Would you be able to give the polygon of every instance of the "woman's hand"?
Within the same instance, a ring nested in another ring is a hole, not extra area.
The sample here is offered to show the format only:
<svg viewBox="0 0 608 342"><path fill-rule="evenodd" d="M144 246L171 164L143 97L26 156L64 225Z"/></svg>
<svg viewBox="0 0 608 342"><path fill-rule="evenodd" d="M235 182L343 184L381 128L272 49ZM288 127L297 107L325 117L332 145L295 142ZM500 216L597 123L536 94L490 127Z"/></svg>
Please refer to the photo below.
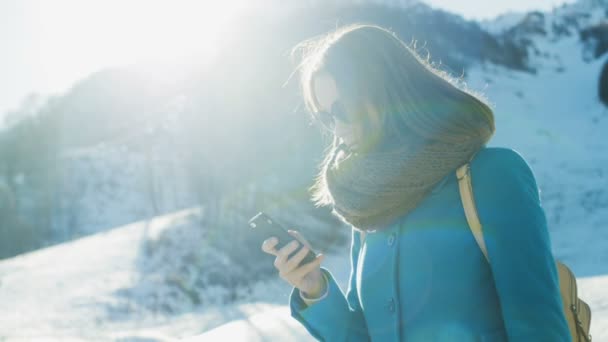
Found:
<svg viewBox="0 0 608 342"><path fill-rule="evenodd" d="M306 256L311 247L307 240L297 231L289 230L288 233L296 238L277 251L275 247L278 242L277 238L273 236L265 240L261 247L263 251L276 256L274 263L275 268L279 271L279 276L287 282L301 291L306 297L317 297L321 295L324 290L325 285L320 268L321 263L324 258L323 254L317 255L316 259L298 267L299 262ZM300 246L300 241L304 246L288 259L288 256Z"/></svg>

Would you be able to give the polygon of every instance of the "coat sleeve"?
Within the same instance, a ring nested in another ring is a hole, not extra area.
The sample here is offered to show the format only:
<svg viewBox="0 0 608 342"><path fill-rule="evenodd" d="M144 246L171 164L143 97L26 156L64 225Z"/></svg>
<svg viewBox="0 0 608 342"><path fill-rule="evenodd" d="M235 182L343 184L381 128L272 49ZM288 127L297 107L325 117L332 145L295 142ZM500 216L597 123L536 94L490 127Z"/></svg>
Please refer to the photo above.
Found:
<svg viewBox="0 0 608 342"><path fill-rule="evenodd" d="M485 166L480 178L484 184L480 184L476 200L495 284L509 341L571 341L570 333L564 313L556 264L551 249L551 241L548 231L545 213L540 200L540 193L532 170L520 154L510 149L501 149ZM473 174L472 182L477 178Z"/></svg>
<svg viewBox="0 0 608 342"><path fill-rule="evenodd" d="M352 235L350 253L351 268L348 288L345 296L328 268L321 267L321 271L326 274L328 281L328 292L325 298L307 307L300 297L299 289L293 286L289 301L291 316L303 324L310 334L320 341L372 341L368 334L366 322L359 302L356 286L356 268L360 246L360 234L352 228Z"/></svg>

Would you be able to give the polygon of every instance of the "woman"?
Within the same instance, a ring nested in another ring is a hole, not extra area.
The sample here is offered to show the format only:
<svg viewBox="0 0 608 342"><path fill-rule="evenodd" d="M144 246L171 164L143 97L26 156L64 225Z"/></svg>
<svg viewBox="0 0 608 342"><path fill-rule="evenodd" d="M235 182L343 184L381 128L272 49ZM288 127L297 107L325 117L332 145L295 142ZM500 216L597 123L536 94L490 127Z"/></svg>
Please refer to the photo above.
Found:
<svg viewBox="0 0 608 342"><path fill-rule="evenodd" d="M290 232L296 239L277 251L275 237L268 238L261 247L264 251L276 256L274 264L282 278L294 286L289 301L292 315L318 340L334 341L570 341L570 335L563 311L558 279L544 213L533 172L521 155L512 149L485 146L495 130L492 109L470 91L463 90L445 74L433 68L390 31L379 26L358 24L343 27L321 37L300 44L307 52L300 67L303 98L313 117L331 131L333 139L313 188L316 205L332 205L333 214L352 227L351 268L348 289L343 294L329 269L320 266L323 257L298 267L310 246L301 234ZM460 197L455 170L468 161L470 165L474 196L490 260L488 265L469 228ZM361 231L367 232L365 242L361 243Z"/></svg>

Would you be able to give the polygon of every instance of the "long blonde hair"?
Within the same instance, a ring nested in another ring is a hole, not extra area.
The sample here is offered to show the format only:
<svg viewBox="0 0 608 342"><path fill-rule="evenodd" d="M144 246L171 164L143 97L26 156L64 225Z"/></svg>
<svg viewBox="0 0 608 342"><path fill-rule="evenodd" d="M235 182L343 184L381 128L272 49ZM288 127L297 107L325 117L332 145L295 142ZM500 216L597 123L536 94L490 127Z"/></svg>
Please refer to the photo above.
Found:
<svg viewBox="0 0 608 342"><path fill-rule="evenodd" d="M465 136L479 136L487 141L495 132L494 114L483 95L466 88L466 84L461 84L446 72L433 67L429 61L423 59L390 30L373 24L352 24L335 29L328 33L302 41L292 49L292 58L302 51L301 60L296 69L300 71L300 85L305 105L314 121L318 120L315 113L320 109L313 92L313 79L322 71L329 73L334 78L343 103L352 117L362 124L366 145L416 144L434 140L456 144ZM316 206L332 205L332 200L325 183L323 175L337 147L338 140L335 135L320 166L320 172L311 188L313 200Z"/></svg>

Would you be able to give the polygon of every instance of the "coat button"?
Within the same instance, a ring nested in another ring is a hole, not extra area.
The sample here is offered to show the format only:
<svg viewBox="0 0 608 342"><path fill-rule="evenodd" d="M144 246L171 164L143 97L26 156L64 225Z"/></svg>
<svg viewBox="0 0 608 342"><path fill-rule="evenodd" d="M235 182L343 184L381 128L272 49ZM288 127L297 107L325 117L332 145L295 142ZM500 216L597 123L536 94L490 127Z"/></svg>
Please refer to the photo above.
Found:
<svg viewBox="0 0 608 342"><path fill-rule="evenodd" d="M388 242L387 240L388 246L392 246L394 244L395 240L395 233L391 233L389 237L388 238Z"/></svg>
<svg viewBox="0 0 608 342"><path fill-rule="evenodd" d="M388 302L388 303L387 307L390 312L394 312L395 310L395 302L393 298L391 298Z"/></svg>

